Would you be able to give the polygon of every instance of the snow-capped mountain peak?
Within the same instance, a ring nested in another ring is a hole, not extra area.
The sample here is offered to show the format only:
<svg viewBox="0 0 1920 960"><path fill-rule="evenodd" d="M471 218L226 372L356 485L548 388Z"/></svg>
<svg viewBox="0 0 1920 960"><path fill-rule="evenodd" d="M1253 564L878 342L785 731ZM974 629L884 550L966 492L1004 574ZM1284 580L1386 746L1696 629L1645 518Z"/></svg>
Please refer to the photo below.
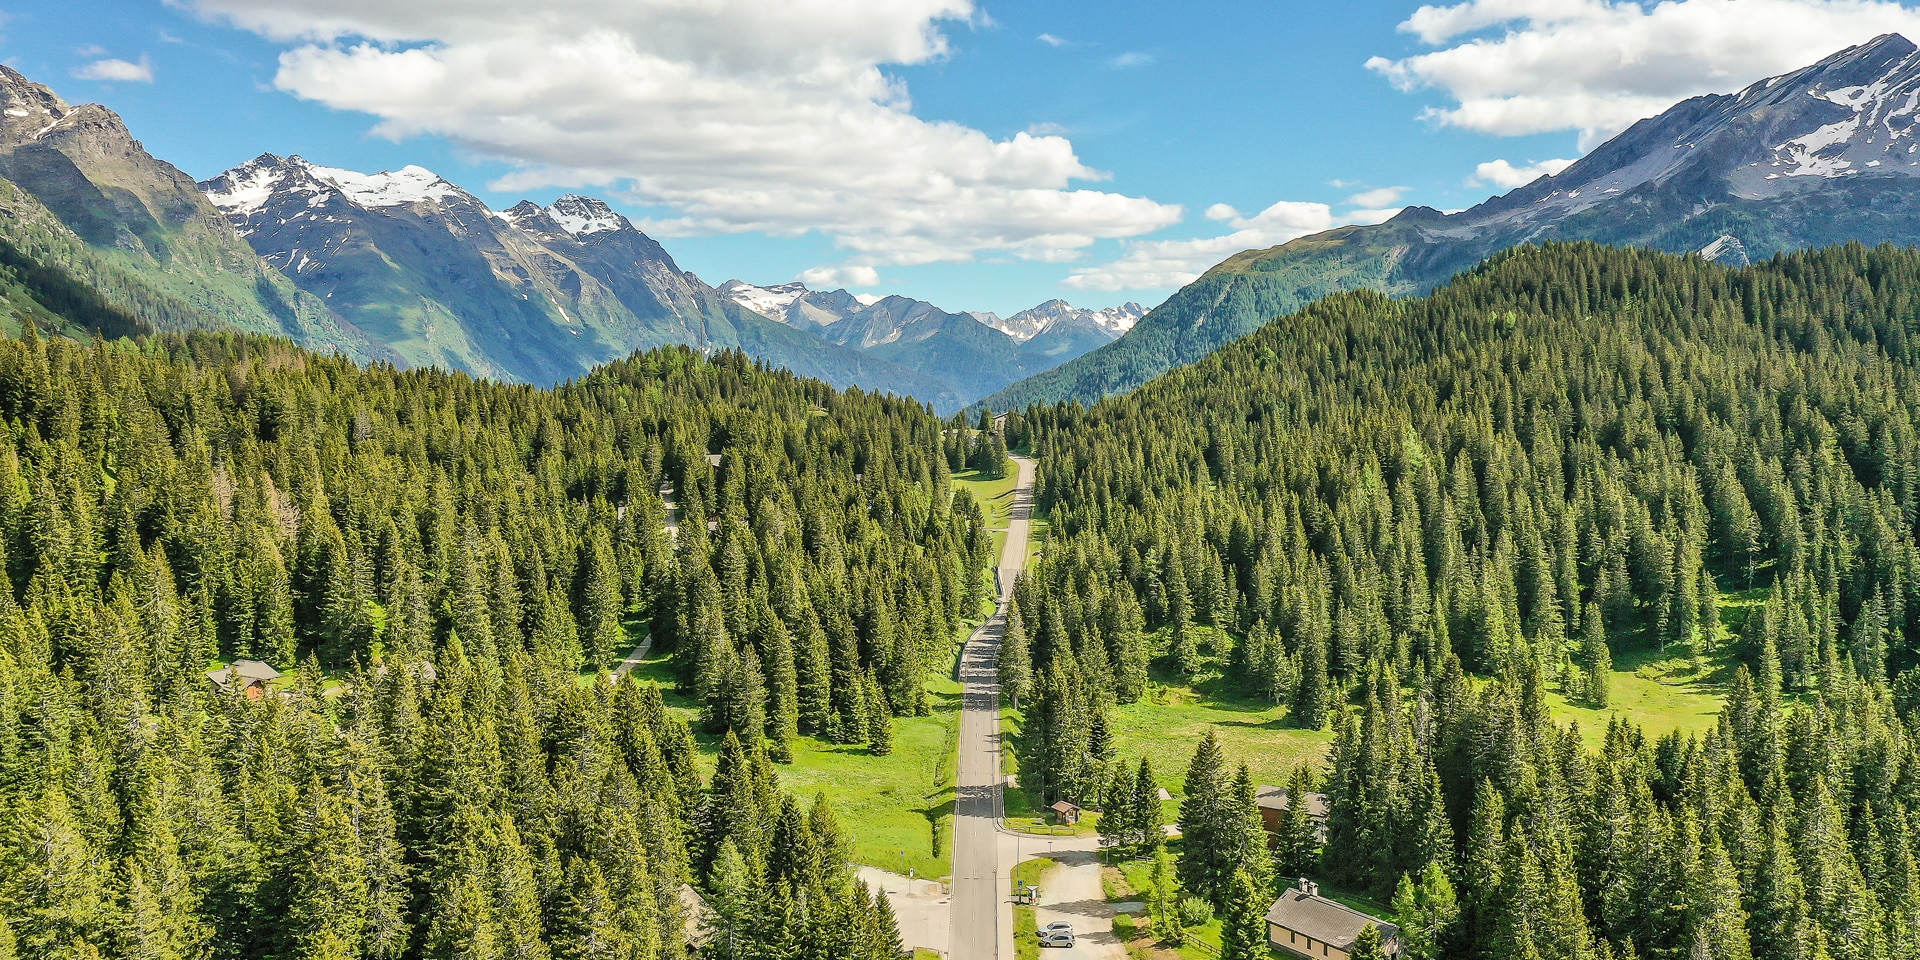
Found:
<svg viewBox="0 0 1920 960"><path fill-rule="evenodd" d="M572 194L560 198L544 209L547 215L566 232L577 237L620 230L632 226L626 218L615 212L603 200Z"/></svg>
<svg viewBox="0 0 1920 960"><path fill-rule="evenodd" d="M371 210L467 195L460 188L427 169L414 165L372 174L314 164L297 155L286 157L265 154L202 184L202 191L214 205L232 217L244 218L253 215L281 196L306 195L310 206L324 203L327 195L336 193L357 206Z"/></svg>
<svg viewBox="0 0 1920 960"><path fill-rule="evenodd" d="M1146 313L1145 308L1135 302L1099 310L1077 307L1063 300L1054 299L1005 318L990 315L976 315L982 322L1002 331L1020 342L1025 342L1060 325L1079 323L1091 326L1115 338L1127 331Z"/></svg>
<svg viewBox="0 0 1920 960"><path fill-rule="evenodd" d="M266 153L203 184L203 192L216 207L231 216L246 217L260 210L271 201L288 172L286 160Z"/></svg>

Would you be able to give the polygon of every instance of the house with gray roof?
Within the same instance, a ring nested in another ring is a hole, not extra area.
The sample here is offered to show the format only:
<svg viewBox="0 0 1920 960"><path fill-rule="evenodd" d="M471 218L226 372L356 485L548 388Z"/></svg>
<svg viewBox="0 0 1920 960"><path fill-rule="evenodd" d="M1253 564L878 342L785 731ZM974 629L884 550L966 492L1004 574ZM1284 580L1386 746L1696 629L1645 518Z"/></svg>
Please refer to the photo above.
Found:
<svg viewBox="0 0 1920 960"><path fill-rule="evenodd" d="M1278 899L1267 913L1268 940L1271 946L1294 956L1319 960L1347 960L1361 931L1370 924L1379 930L1383 952L1389 957L1399 956L1400 950L1397 926L1320 895L1317 883L1302 878Z"/></svg>
<svg viewBox="0 0 1920 960"><path fill-rule="evenodd" d="M219 689L224 690L236 684L248 699L259 700L267 693L270 683L280 677L281 673L266 663L255 660L239 659L228 666L207 671L206 675Z"/></svg>

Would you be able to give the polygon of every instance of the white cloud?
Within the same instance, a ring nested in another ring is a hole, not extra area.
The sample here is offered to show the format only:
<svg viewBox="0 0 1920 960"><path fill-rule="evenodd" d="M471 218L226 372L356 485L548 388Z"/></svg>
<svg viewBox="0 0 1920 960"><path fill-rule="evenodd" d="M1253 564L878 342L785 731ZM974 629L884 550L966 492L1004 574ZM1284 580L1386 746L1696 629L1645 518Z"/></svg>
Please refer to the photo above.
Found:
<svg viewBox="0 0 1920 960"><path fill-rule="evenodd" d="M1653 4L1620 0L1470 0L1458 4L1421 6L1399 27L1427 44L1453 46L1400 59L1373 58L1366 64L1405 91L1429 88L1443 91L1456 105L1428 110L1422 116L1448 125L1502 136L1578 129L1583 150L1689 96L1730 90L1810 64L1844 47L1893 31L1920 38L1920 12L1887 0L1667 0Z"/></svg>
<svg viewBox="0 0 1920 960"><path fill-rule="evenodd" d="M1137 51L1129 51L1108 59L1108 65L1115 69L1126 69L1151 65L1156 62L1156 58L1153 54Z"/></svg>
<svg viewBox="0 0 1920 960"><path fill-rule="evenodd" d="M128 82L153 83L154 73L148 57L143 54L137 62L114 58L99 59L86 64L73 71L73 75L79 79L109 82Z"/></svg>
<svg viewBox="0 0 1920 960"><path fill-rule="evenodd" d="M1349 210L1344 217L1345 221L1349 223L1366 224L1376 224L1384 222L1397 215L1404 210L1404 205L1369 209L1361 208Z"/></svg>
<svg viewBox="0 0 1920 960"><path fill-rule="evenodd" d="M1410 189L1403 186L1392 186L1369 190L1352 195L1348 199L1348 203L1356 206L1378 208L1396 203Z"/></svg>
<svg viewBox="0 0 1920 960"><path fill-rule="evenodd" d="M1543 176L1555 175L1575 163L1573 159L1555 158L1517 167L1503 158L1478 164L1472 177L1467 180L1467 186L1490 186L1510 190L1524 185Z"/></svg>
<svg viewBox="0 0 1920 960"><path fill-rule="evenodd" d="M907 88L881 68L938 60L949 50L941 24L977 22L972 0L632 0L619 4L582 0L180 0L291 46L280 58L275 85L305 99L378 117L375 133L395 139L432 134L517 167L492 185L501 191L588 187L665 212L645 225L666 235L748 230L788 236L820 230L865 266L963 260L1001 252L1039 260L1071 255L1100 239L1138 236L1180 220L1181 207L1083 186L1106 176L1083 163L1063 136L1024 132L1001 140L964 125L915 117Z"/></svg>
<svg viewBox="0 0 1920 960"><path fill-rule="evenodd" d="M876 269L870 266L842 265L840 266L817 267L802 272L797 278L810 287L817 289L828 289L842 287L871 287L880 284L880 277Z"/></svg>
<svg viewBox="0 0 1920 960"><path fill-rule="evenodd" d="M1207 208L1204 214L1207 219L1218 221L1230 221L1241 217L1240 212L1232 206L1224 203L1215 203Z"/></svg>
<svg viewBox="0 0 1920 960"><path fill-rule="evenodd" d="M1352 215L1336 218L1331 207L1324 203L1279 201L1252 217L1234 216L1226 219L1233 232L1219 236L1184 240L1127 241L1125 254L1115 260L1074 271L1062 284L1070 288L1099 291L1165 289L1181 286L1199 277L1207 268L1242 250L1270 247L1355 220ZM1217 203L1206 212L1211 216L1231 211L1231 207Z"/></svg>
<svg viewBox="0 0 1920 960"><path fill-rule="evenodd" d="M1041 33L1036 39L1040 42L1056 48L1062 47L1067 45L1069 41L1049 33Z"/></svg>

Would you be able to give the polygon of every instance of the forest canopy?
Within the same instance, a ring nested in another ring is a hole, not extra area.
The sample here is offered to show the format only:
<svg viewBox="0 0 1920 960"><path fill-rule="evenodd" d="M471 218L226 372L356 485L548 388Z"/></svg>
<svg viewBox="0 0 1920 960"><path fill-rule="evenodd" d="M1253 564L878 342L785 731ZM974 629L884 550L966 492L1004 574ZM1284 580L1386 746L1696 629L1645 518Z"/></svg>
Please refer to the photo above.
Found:
<svg viewBox="0 0 1920 960"><path fill-rule="evenodd" d="M702 936L729 944L720 954L892 958L899 948L887 904L851 877L846 836L827 801L782 798L776 766L800 734L883 749L890 715L927 710L925 679L947 661L957 627L982 601L989 541L978 505L950 488L948 454L969 455L928 410L910 401L833 390L727 353L708 359L682 348L643 353L551 391L352 363L260 338L198 334L112 343L42 338L31 329L0 347L0 957L680 957ZM690 727L666 709L656 686L600 673L645 644L670 652L722 746L710 780L702 776ZM241 659L285 675L249 690L224 670Z"/></svg>
<svg viewBox="0 0 1920 960"><path fill-rule="evenodd" d="M1129 761L1113 756L1106 705L1142 697L1155 665L1177 676L1216 664L1233 684L1287 706L1290 724L1335 732L1327 770L1295 785L1323 790L1330 803L1323 837L1283 838L1276 866L1283 877L1311 873L1419 911L1458 892L1457 916L1401 917L1424 934L1413 955L1473 958L1708 957L1914 957L1920 953L1920 874L1915 868L1920 781L1913 744L1920 703L1920 577L1914 544L1920 505L1919 251L1851 246L1785 256L1742 271L1656 253L1577 244L1511 250L1422 299L1398 301L1365 291L1328 297L1121 399L1028 409L1023 417L1052 531L1044 557L1018 591L1014 694L1025 696L1025 756L1053 771L1043 800L1126 801ZM1725 664L1726 710L1706 737L1655 740L1618 721L1597 751L1548 716L1548 691L1604 707L1612 656L1645 649ZM1189 784L1182 829L1230 837L1254 799L1215 759ZM1230 910L1231 855L1189 846L1188 889ZM1757 598L1729 616L1722 597Z"/></svg>

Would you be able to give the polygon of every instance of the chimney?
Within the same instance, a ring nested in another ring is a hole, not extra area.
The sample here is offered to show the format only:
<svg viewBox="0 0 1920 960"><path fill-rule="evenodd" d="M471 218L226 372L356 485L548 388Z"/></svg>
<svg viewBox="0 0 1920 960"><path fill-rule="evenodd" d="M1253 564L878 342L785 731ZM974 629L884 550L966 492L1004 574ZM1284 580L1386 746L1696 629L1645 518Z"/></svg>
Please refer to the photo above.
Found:
<svg viewBox="0 0 1920 960"><path fill-rule="evenodd" d="M1308 879L1303 876L1298 879L1297 888L1303 893L1310 893L1309 889L1310 885Z"/></svg>

